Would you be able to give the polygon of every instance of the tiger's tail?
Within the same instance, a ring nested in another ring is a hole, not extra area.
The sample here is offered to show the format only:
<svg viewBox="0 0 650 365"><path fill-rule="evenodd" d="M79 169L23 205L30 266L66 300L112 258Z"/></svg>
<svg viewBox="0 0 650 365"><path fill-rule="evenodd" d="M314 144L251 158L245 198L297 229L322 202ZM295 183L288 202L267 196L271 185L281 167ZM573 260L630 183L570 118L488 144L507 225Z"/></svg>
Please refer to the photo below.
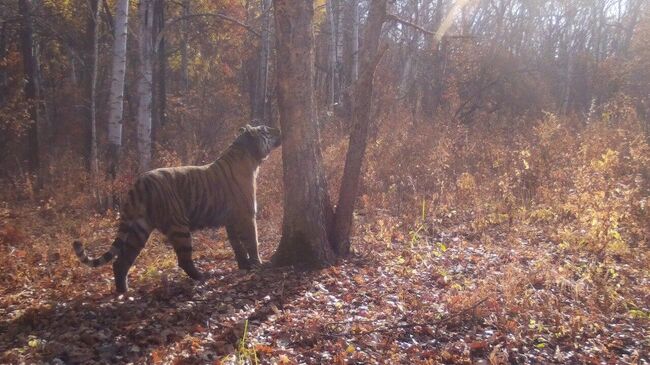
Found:
<svg viewBox="0 0 650 365"><path fill-rule="evenodd" d="M90 258L87 254L83 244L79 241L73 241L73 248L76 255L79 259L81 263L93 268L104 265L110 262L119 254L120 250L119 246L121 242L118 237L113 243L109 250L100 256L96 258Z"/></svg>

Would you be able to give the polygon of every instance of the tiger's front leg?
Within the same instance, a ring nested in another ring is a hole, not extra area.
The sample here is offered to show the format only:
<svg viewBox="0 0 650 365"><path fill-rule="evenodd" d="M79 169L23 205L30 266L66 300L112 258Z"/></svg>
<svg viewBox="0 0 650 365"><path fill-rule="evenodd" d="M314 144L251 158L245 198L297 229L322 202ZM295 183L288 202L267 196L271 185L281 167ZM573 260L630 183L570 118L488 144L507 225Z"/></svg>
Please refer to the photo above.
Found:
<svg viewBox="0 0 650 365"><path fill-rule="evenodd" d="M250 269L250 266L248 262L248 256L239 238L239 234L237 229L235 225L228 225L226 228L228 238L235 254L235 257L238 264L238 268L244 270Z"/></svg>
<svg viewBox="0 0 650 365"><path fill-rule="evenodd" d="M241 239L242 243L248 254L248 260L249 266L254 267L258 267L262 264L261 260L259 256L258 247L258 239L256 221L254 217L252 219L245 221L242 227L242 232Z"/></svg>
<svg viewBox="0 0 650 365"><path fill-rule="evenodd" d="M233 235L238 238L240 248L235 248L235 243L233 246L240 268L242 268L240 257L245 260L245 268L248 268L261 266L261 260L259 256L256 223L254 218L239 221L237 224L233 224L229 229L233 231ZM240 254L238 258L237 249L245 250L244 254Z"/></svg>

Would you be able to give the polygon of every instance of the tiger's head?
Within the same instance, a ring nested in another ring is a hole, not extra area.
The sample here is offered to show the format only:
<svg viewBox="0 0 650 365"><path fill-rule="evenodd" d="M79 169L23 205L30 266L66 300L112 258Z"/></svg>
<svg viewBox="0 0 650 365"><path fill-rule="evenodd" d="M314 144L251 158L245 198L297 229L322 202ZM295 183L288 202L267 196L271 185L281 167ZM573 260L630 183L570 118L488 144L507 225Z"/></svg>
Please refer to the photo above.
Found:
<svg viewBox="0 0 650 365"><path fill-rule="evenodd" d="M274 128L262 125L254 127L248 124L245 126L240 128L239 133L235 141L235 144L245 148L252 156L261 161L266 159L272 150L280 146L281 144L281 133L279 129Z"/></svg>

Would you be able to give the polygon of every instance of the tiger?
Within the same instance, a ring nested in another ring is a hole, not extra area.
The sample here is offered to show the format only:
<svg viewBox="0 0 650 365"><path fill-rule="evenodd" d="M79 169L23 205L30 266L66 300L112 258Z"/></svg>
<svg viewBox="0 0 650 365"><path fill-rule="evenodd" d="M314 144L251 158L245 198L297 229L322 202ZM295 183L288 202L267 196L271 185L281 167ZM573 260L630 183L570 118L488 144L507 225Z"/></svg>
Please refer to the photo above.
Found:
<svg viewBox="0 0 650 365"><path fill-rule="evenodd" d="M197 269L192 258L191 232L199 229L225 227L229 241L240 269L249 269L260 266L262 262L259 256L256 217L256 179L260 165L274 149L281 145L281 133L279 129L262 125L254 127L248 124L241 128L233 143L212 163L201 166L186 166L155 169L140 175L128 192L120 209L120 215L117 235L110 248L98 258L92 258L87 255L83 243L78 240L73 241L73 250L81 263L93 268L112 262L116 291L123 294L128 288L128 272L155 228L164 234L176 253L178 266L191 278L198 281L204 280L204 274Z"/></svg>

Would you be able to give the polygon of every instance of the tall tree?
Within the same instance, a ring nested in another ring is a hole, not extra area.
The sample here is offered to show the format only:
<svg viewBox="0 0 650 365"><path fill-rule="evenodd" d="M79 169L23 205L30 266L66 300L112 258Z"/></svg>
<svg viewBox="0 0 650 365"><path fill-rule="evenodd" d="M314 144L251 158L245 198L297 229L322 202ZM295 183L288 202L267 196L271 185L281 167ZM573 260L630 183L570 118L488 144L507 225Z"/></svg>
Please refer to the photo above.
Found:
<svg viewBox="0 0 650 365"><path fill-rule="evenodd" d="M157 59L153 81L154 94L157 96L154 99L154 105L152 113L153 122L152 123L152 140L155 135L155 130L165 124L166 110L167 105L166 90L167 57L166 52L166 41L163 33L165 24L165 0L155 0L154 5L154 39L161 35L161 39L154 48L154 53Z"/></svg>
<svg viewBox="0 0 650 365"><path fill-rule="evenodd" d="M110 176L114 178L117 172L117 166L122 143L122 132L123 110L124 88L127 56L126 52L127 48L129 0L118 0L116 6L114 30L114 43L112 61L112 75L109 104L108 137L109 146L108 157L108 171Z"/></svg>
<svg viewBox="0 0 650 365"><path fill-rule="evenodd" d="M190 14L190 0L182 0L182 10L184 18L182 22L180 51L181 53L181 67L180 80L182 92L186 95L189 90L188 57L189 29L189 23L187 19Z"/></svg>
<svg viewBox="0 0 650 365"><path fill-rule="evenodd" d="M328 81L328 103L331 108L336 104L337 70L337 42L336 21L338 18L337 11L337 7L333 0L327 0L326 3L330 34L329 40L328 51L329 80Z"/></svg>
<svg viewBox="0 0 650 365"><path fill-rule="evenodd" d="M19 9L21 17L20 45L26 82L24 89L25 96L29 103L29 114L32 121L28 128L28 138L29 144L28 159L31 170L38 173L41 167L39 141L39 124L40 119L38 103L39 95L38 77L36 51L33 34L32 5L30 0L19 0Z"/></svg>
<svg viewBox="0 0 650 365"><path fill-rule="evenodd" d="M359 18L358 14L359 0L347 0L345 3L345 9L343 12L342 36L343 40L342 57L342 61L343 65L342 70L341 100L343 104L343 110L346 118L350 117L353 102L352 99L353 93L350 87L358 79L359 43Z"/></svg>
<svg viewBox="0 0 650 365"><path fill-rule="evenodd" d="M262 26L260 43L259 60L256 81L252 114L254 120L267 121L268 117L267 113L268 95L268 79L270 54L271 28L271 14L270 10L271 4L271 0L261 0L262 20Z"/></svg>
<svg viewBox="0 0 650 365"><path fill-rule="evenodd" d="M138 40L139 40L139 69L138 92L137 141L139 161L139 168L141 172L150 170L151 156L151 138L152 116L152 76L153 54L153 19L154 17L153 0L140 0L139 7L140 28Z"/></svg>
<svg viewBox="0 0 650 365"><path fill-rule="evenodd" d="M383 53L379 48L382 27L386 20L387 10L387 0L371 0L367 23L364 30L363 43L360 56L360 63L361 73L354 89L354 102L352 116L352 129L349 140L348 149L335 217L333 237L337 245L337 251L340 256L348 253L350 249L350 238L355 200L357 196L362 164L365 155L371 114L371 105L373 90L373 82L375 71Z"/></svg>
<svg viewBox="0 0 650 365"><path fill-rule="evenodd" d="M84 157L88 169L93 173L93 149L96 145L95 133L92 129L96 127L96 112L95 114L96 102L95 98L97 55L94 50L98 45L98 37L97 33L99 29L98 24L99 4L99 0L90 0L88 3L88 13L86 23L86 31L84 43L85 52L84 53L84 63L82 81L84 88L84 93L88 98L88 118L84 124L84 132L85 136L84 145Z"/></svg>
<svg viewBox="0 0 650 365"><path fill-rule="evenodd" d="M314 100L312 88L314 75L314 62L312 21L314 12L312 1L298 0L274 0L274 7L277 50L277 92L280 120L283 136L283 153L284 209L282 238L272 261L277 265L301 264L308 266L320 266L330 264L335 260L335 255L328 239L328 212L330 204L327 189L327 183L323 177L322 162L319 139L319 127L315 119Z"/></svg>
<svg viewBox="0 0 650 365"><path fill-rule="evenodd" d="M98 75L99 45L100 17L101 12L98 1L93 1L94 5L91 10L93 10L93 40L90 86L90 121L89 126L90 134L89 138L90 150L89 165L95 198L99 204L101 201L100 193L98 189L99 172L98 161L97 134L96 124L97 106L97 81Z"/></svg>

